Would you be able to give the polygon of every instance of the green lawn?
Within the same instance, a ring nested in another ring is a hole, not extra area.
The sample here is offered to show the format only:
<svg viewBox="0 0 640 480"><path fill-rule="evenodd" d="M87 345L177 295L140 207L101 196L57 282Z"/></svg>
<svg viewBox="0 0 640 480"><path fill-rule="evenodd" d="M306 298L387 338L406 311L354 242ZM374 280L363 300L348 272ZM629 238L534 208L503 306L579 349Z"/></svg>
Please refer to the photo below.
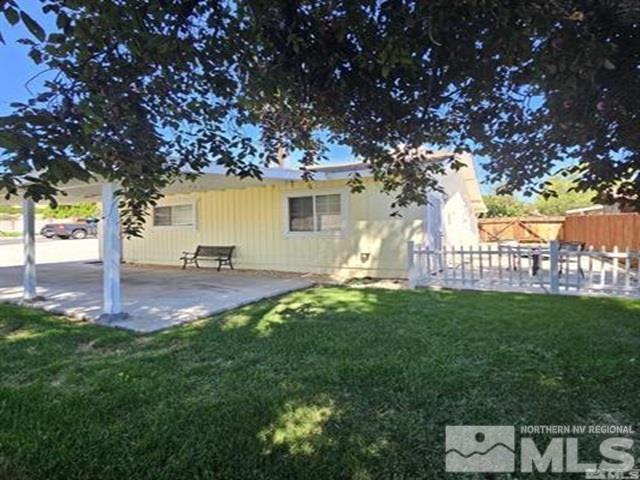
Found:
<svg viewBox="0 0 640 480"><path fill-rule="evenodd" d="M640 419L640 303L623 300L460 292L426 292L317 288L251 306L219 318L145 336L72 321L33 310L0 304L0 478L23 479L120 479L235 478L239 479L444 478L444 430L446 424L636 424Z"/></svg>

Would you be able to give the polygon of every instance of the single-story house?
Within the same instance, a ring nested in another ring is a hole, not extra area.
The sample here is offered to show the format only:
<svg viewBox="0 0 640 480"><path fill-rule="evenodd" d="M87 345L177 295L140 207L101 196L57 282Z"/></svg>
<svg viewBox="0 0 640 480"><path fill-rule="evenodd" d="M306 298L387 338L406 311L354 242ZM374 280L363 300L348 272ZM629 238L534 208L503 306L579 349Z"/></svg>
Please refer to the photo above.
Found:
<svg viewBox="0 0 640 480"><path fill-rule="evenodd" d="M445 194L429 194L429 206L416 206L403 209L399 218L390 216L393 197L381 192L366 164L360 163L318 167L311 185L302 180L298 169L270 168L264 170L263 180L242 180L227 176L215 166L194 182L177 183L166 190L165 196L152 211L142 238L123 239L123 260L131 263L177 265L182 251L193 251L198 245L235 246L233 262L237 268L328 274L340 277L407 277L407 243L411 241L433 245L470 245L479 243L476 215L484 209L471 154L460 154L458 159L466 165L458 171L451 171L440 179ZM356 172L362 177L366 187L364 192L352 194L346 183L350 175ZM442 152L433 155L431 161L439 161L454 154Z"/></svg>
<svg viewBox="0 0 640 480"><path fill-rule="evenodd" d="M633 210L629 208L625 208L618 204L615 203L611 205L605 205L597 204L585 207L575 208L566 210L565 215L569 216L578 215L597 215L610 214L629 213L633 213Z"/></svg>
<svg viewBox="0 0 640 480"><path fill-rule="evenodd" d="M408 251L409 242L425 244L432 247L472 245L479 242L476 214L485 210L471 155L455 153L462 169L449 171L439 179L443 193L429 192L427 205L404 208L400 217L391 217L393 197L381 192L368 166L362 163L317 168L312 183L303 181L300 169L264 168L261 179L227 176L223 168L215 166L209 168L193 182L175 182L163 191L164 198L152 210L142 238L125 239L121 237L116 184L97 180L90 183L75 182L64 186L66 203L101 201L102 209L100 228L103 306L100 321L116 323L129 315L121 307L121 261L141 264L180 265L179 258L184 251L193 251L198 245L235 247L234 265L246 269L329 274L341 277L408 277ZM26 197L23 201L23 239L24 245L23 302L40 302L45 300L37 295L35 207L33 200ZM358 173L367 187L363 193L352 193L346 183L353 173ZM448 152L439 152L426 161L441 161L455 154Z"/></svg>

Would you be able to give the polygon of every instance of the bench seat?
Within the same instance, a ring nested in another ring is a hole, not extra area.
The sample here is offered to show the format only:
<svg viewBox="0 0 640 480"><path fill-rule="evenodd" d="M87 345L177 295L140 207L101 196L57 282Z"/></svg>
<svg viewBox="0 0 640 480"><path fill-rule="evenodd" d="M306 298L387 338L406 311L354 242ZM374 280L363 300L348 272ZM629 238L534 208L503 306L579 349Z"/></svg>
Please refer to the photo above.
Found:
<svg viewBox="0 0 640 480"><path fill-rule="evenodd" d="M190 252L184 251L182 256L180 258L183 262L182 269L186 269L189 264L193 264L198 268L200 268L199 260L212 261L217 261L218 265L217 270L220 271L223 265L228 265L232 271L233 269L232 256L235 246L216 246L198 245L195 252Z"/></svg>

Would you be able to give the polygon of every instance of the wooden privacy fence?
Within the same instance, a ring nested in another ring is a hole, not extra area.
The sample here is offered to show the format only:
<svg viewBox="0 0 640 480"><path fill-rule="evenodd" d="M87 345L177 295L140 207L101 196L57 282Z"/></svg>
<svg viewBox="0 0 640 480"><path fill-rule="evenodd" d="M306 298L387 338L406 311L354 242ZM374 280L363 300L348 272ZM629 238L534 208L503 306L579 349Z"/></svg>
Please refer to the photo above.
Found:
<svg viewBox="0 0 640 480"><path fill-rule="evenodd" d="M562 238L562 232L565 217L508 217L482 218L478 219L478 225L481 241L486 242L493 242L509 240L516 240L522 242L544 243Z"/></svg>
<svg viewBox="0 0 640 480"><path fill-rule="evenodd" d="M617 246L625 249L640 250L640 215L633 213L621 213L619 214L587 215L566 216L564 224L562 239L569 241L578 241L588 245L594 245L597 249L602 246L610 250Z"/></svg>
<svg viewBox="0 0 640 480"><path fill-rule="evenodd" d="M482 218L478 219L478 224L481 242L497 242L511 240L527 243L547 243L553 240L572 241L610 250L617 246L621 249L640 250L640 214L634 213L621 213L617 214L581 215L573 215L565 217L510 217Z"/></svg>
<svg viewBox="0 0 640 480"><path fill-rule="evenodd" d="M574 246L560 247L560 242L552 241L548 247L514 246L507 245L492 247L453 247L436 250L409 242L408 246L409 270L409 282L411 287L424 286L438 286L452 288L505 291L519 291L562 294L598 294L640 297L640 252L612 250L590 248L584 251Z"/></svg>

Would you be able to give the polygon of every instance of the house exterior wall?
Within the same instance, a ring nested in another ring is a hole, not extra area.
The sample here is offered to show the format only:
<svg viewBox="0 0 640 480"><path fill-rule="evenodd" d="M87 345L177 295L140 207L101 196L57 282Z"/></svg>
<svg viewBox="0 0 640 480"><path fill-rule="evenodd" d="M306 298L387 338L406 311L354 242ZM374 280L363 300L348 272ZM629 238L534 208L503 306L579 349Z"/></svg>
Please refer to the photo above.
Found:
<svg viewBox="0 0 640 480"><path fill-rule="evenodd" d="M480 241L477 217L461 176L454 174L450 174L440 179L440 183L445 190L442 211L443 246L448 247L468 247L474 245L478 245Z"/></svg>
<svg viewBox="0 0 640 480"><path fill-rule="evenodd" d="M343 181L317 182L311 190L305 182L293 182L242 189L218 190L165 197L160 205L191 203L195 204L196 222L195 227L146 227L143 238L129 239L123 242L124 261L139 263L179 265L178 258L182 251L193 251L198 244L213 245L237 245L233 263L239 268L331 274L340 277L406 277L407 241L424 242L425 224L424 207L413 207L403 210L401 218L391 218L391 197L379 192L379 187L367 179L367 190L358 194L351 194ZM345 194L346 230L342 235L286 233L285 203L287 195L305 192L320 194L337 192Z"/></svg>
<svg viewBox="0 0 640 480"><path fill-rule="evenodd" d="M363 193L351 194L344 181L317 182L311 187L303 181L291 181L242 189L212 190L165 197L158 205L194 204L195 225L191 227L146 227L143 238L123 240L123 254L125 261L137 263L178 265L181 252L194 250L197 245L235 245L234 264L239 268L329 274L339 277L373 277L390 278L407 277L407 241L423 244L434 240L434 232L429 231L428 219L431 218L431 228L440 229L443 247L478 245L479 237L476 216L462 176L454 171L440 179L445 193L440 196L438 222L434 222L433 211L429 214L426 207L411 207L404 210L399 218L390 217L392 197L381 193L378 186L370 179L364 179L367 187ZM342 234L287 232L286 204L290 195L341 193L343 200L344 224Z"/></svg>

